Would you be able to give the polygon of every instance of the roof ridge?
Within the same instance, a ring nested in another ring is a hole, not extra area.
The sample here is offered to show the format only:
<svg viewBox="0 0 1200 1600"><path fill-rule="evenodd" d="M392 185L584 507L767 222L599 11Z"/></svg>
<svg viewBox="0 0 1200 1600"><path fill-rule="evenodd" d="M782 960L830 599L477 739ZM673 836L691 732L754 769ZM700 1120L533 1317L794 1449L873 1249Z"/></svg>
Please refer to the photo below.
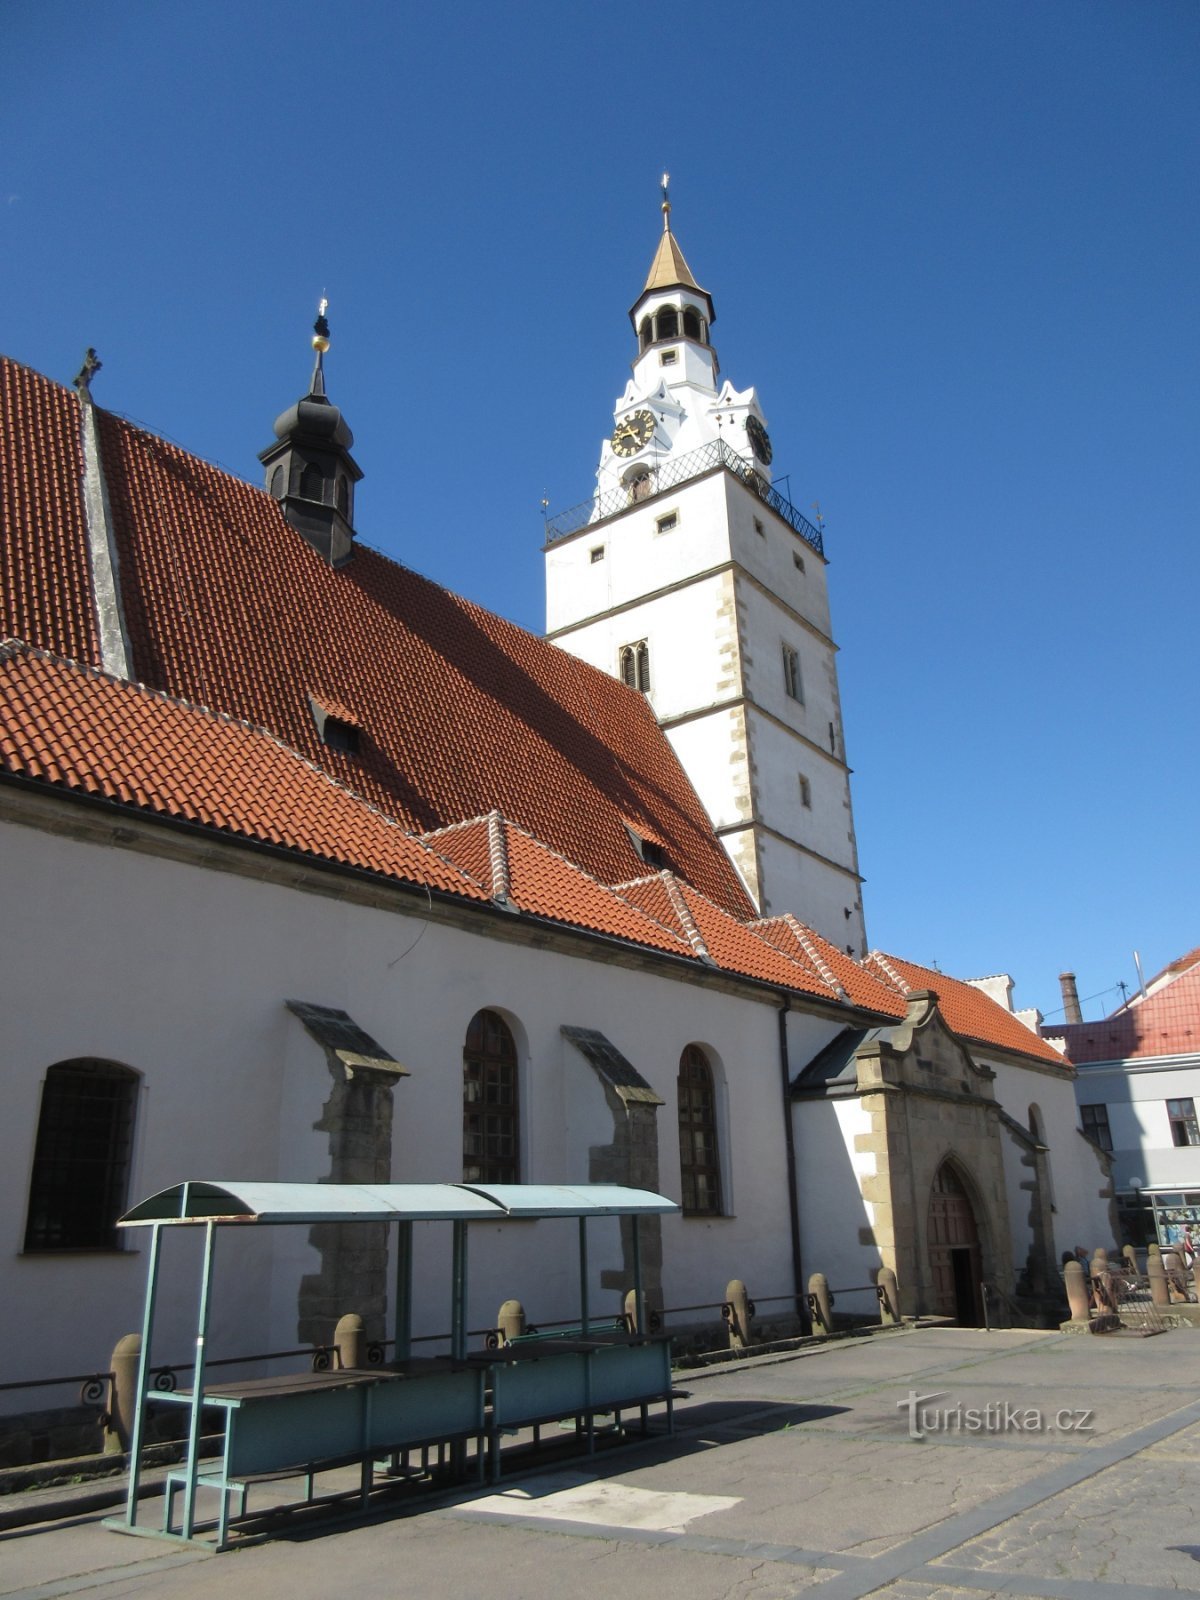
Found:
<svg viewBox="0 0 1200 1600"><path fill-rule="evenodd" d="M912 988L906 981L891 965L888 958L881 951L873 950L866 959L881 968L887 978L905 998L912 992Z"/></svg>
<svg viewBox="0 0 1200 1600"><path fill-rule="evenodd" d="M815 932L807 925L802 923L790 911L782 913L782 920L788 925L816 970L817 975L830 985L841 999L849 999L848 992L826 960L812 942L811 935Z"/></svg>
<svg viewBox="0 0 1200 1600"><path fill-rule="evenodd" d="M104 680L117 688L214 722L234 727L264 739L319 778L328 788L346 796L402 836L412 841L453 871L472 883L479 883L470 874L432 848L422 836L411 831L355 790L339 781L272 731L224 712L174 696L136 680L129 680L87 663L79 662L16 639L0 641L0 655L6 661L21 653L90 678ZM147 808L135 806L138 811Z"/></svg>
<svg viewBox="0 0 1200 1600"><path fill-rule="evenodd" d="M700 959L715 967L719 965L712 955L692 916L691 911L677 881L675 874L668 869L662 869L657 875L663 884L672 907L676 912L686 935Z"/></svg>
<svg viewBox="0 0 1200 1600"><path fill-rule="evenodd" d="M496 808L487 814L489 860L492 877L491 893L494 900L507 904L511 897L511 882L505 830L506 820Z"/></svg>

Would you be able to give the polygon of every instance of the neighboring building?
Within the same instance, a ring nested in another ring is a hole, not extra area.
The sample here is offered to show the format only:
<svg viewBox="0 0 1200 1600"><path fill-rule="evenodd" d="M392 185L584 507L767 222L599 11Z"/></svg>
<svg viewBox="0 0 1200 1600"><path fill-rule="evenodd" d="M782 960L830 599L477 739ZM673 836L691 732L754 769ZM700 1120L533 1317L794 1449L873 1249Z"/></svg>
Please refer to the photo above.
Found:
<svg viewBox="0 0 1200 1600"><path fill-rule="evenodd" d="M1155 1238L1164 1245L1180 1238L1185 1223L1200 1228L1200 951L1195 949L1167 966L1139 993L1107 1017L1093 1023L1080 1020L1044 1026L1041 1032L1061 1048L1076 1069L1076 1091L1083 1131L1103 1150L1111 1153L1123 1226L1131 1241L1139 1245ZM1075 1008L1073 974L1063 974L1068 1013Z"/></svg>
<svg viewBox="0 0 1200 1600"><path fill-rule="evenodd" d="M1064 1120L1071 1070L993 998L892 958L851 959L861 927L821 563L774 499L747 485L747 457L717 453L713 474L681 483L680 511L705 542L704 496L724 497L725 596L775 650L786 621L838 749L823 755L828 807L842 807L846 850L784 850L765 824L740 876L637 680L656 661L649 627L603 672L368 549L354 534L359 471L347 422L325 394L323 316L310 390L279 418L259 489L94 406L85 370L74 393L8 360L0 365L0 843L9 911L0 930L5 1025L5 1117L0 1136L0 1356L10 1379L91 1369L135 1323L144 1265L112 1228L126 1201L184 1179L625 1181L681 1200L645 1249L650 1295L669 1307L718 1300L735 1275L761 1295L802 1295L807 1271L826 1266L865 1284L882 1262L897 1267L908 1308L978 1314L978 1286L1047 1288L1053 1250L1109 1239L1100 1160ZM359 1310L374 1335L386 1330L386 1243L375 1233L268 1229L227 1256L212 1345L235 1354L327 1338L340 1312ZM472 1242L472 1327L514 1293L543 1321L574 1308L574 1249L480 1227ZM719 715L755 729L763 800L812 742L801 721L763 710L738 623L739 705ZM651 281L638 315L677 305L684 369L707 362L708 297ZM618 1310L631 1277L630 1240L614 1223L592 1243L593 1306ZM184 1360L193 1310L179 1239L161 1293L159 1354ZM763 864L794 858L793 903L762 917L747 888ZM699 625L677 637L709 672L709 636ZM819 601L777 599L789 570ZM616 517L595 547L616 556L625 525ZM420 1303L417 1333L441 1331L438 1307ZM662 322L648 329L647 356L668 353ZM425 1240L418 1266L445 1267ZM812 918L801 879L813 867Z"/></svg>
<svg viewBox="0 0 1200 1600"><path fill-rule="evenodd" d="M771 484L773 449L756 391L721 381L712 335L715 313L711 296L696 283L673 233L664 189L663 233L646 281L630 313L639 346L630 381L616 403L613 432L601 445L595 498L546 524L547 635L567 650L645 693L761 914L796 912L835 945L858 957L866 953L860 878L821 533Z"/></svg>

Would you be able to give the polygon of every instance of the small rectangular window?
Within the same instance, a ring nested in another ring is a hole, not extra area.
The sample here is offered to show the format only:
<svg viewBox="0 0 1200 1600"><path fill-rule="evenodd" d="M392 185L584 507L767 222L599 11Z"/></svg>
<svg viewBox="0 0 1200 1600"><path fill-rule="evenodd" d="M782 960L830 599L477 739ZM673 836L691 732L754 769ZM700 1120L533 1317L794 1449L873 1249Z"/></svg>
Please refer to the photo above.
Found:
<svg viewBox="0 0 1200 1600"><path fill-rule="evenodd" d="M667 350L660 353L660 366L665 367L672 366L677 363L678 353L676 350Z"/></svg>
<svg viewBox="0 0 1200 1600"><path fill-rule="evenodd" d="M1173 1144L1178 1147L1185 1146L1200 1146L1200 1128L1193 1098L1168 1099L1167 1106Z"/></svg>
<svg viewBox="0 0 1200 1600"><path fill-rule="evenodd" d="M1080 1107L1083 1132L1104 1151L1112 1152L1113 1146L1106 1104L1085 1104Z"/></svg>
<svg viewBox="0 0 1200 1600"><path fill-rule="evenodd" d="M793 552L793 561L796 568L802 573L806 570L803 557L797 552Z"/></svg>
<svg viewBox="0 0 1200 1600"><path fill-rule="evenodd" d="M809 779L803 774L799 774L798 778L799 784L801 803L804 808L811 809L812 804L811 787Z"/></svg>
<svg viewBox="0 0 1200 1600"><path fill-rule="evenodd" d="M656 518L656 532L660 534L672 531L678 526L679 519L678 513L673 511Z"/></svg>
<svg viewBox="0 0 1200 1600"><path fill-rule="evenodd" d="M765 530L763 522L760 518L756 517L753 519L755 532L761 537L765 537Z"/></svg>
<svg viewBox="0 0 1200 1600"><path fill-rule="evenodd" d="M595 564L604 560L605 556L605 548L602 546L592 548L590 552L590 560L591 564Z"/></svg>
<svg viewBox="0 0 1200 1600"><path fill-rule="evenodd" d="M804 699L798 652L792 647L784 645L782 649L783 670L785 690L789 697L801 703Z"/></svg>

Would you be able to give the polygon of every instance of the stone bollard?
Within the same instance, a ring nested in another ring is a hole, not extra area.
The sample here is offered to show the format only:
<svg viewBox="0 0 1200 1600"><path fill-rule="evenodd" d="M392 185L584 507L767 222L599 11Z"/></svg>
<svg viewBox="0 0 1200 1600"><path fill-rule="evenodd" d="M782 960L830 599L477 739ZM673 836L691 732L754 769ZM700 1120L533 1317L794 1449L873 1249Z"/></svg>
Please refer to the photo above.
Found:
<svg viewBox="0 0 1200 1600"><path fill-rule="evenodd" d="M104 1432L103 1452L110 1455L128 1450L137 1399L137 1384L142 1342L141 1334L130 1334L122 1337L115 1346L110 1361L112 1376L110 1382Z"/></svg>
<svg viewBox="0 0 1200 1600"><path fill-rule="evenodd" d="M341 1317L335 1327L333 1341L337 1353L338 1365L343 1370L356 1370L367 1366L365 1329L362 1317L352 1312Z"/></svg>
<svg viewBox="0 0 1200 1600"><path fill-rule="evenodd" d="M1181 1254L1175 1248L1168 1248L1160 1257L1167 1283L1169 1296L1172 1301L1187 1301L1186 1282Z"/></svg>
<svg viewBox="0 0 1200 1600"><path fill-rule="evenodd" d="M808 1301L814 1332L823 1337L827 1337L833 1332L832 1315L833 1298L829 1290L826 1276L820 1272L810 1276L808 1284Z"/></svg>
<svg viewBox="0 0 1200 1600"><path fill-rule="evenodd" d="M1161 1307L1170 1305L1170 1291L1161 1255L1152 1245L1147 1264L1147 1273L1151 1294L1152 1304Z"/></svg>
<svg viewBox="0 0 1200 1600"><path fill-rule="evenodd" d="M1090 1297L1082 1264L1077 1259L1071 1259L1064 1264L1063 1272L1065 1288L1071 1315L1070 1322L1085 1324L1090 1321Z"/></svg>
<svg viewBox="0 0 1200 1600"><path fill-rule="evenodd" d="M1191 1269L1196 1292L1197 1301L1200 1302L1200 1254L1193 1258L1192 1268Z"/></svg>
<svg viewBox="0 0 1200 1600"><path fill-rule="evenodd" d="M526 1334L526 1313L520 1300L513 1298L504 1301L498 1310L496 1327L502 1345L508 1345L514 1338Z"/></svg>
<svg viewBox="0 0 1200 1600"><path fill-rule="evenodd" d="M1140 1269L1135 1249L1132 1245L1126 1244L1122 1250L1122 1254L1127 1267L1135 1276L1140 1276Z"/></svg>
<svg viewBox="0 0 1200 1600"><path fill-rule="evenodd" d="M883 1326L898 1325L901 1320L897 1280L895 1272L887 1267L881 1267L877 1273L876 1288L880 1306L881 1322Z"/></svg>
<svg viewBox="0 0 1200 1600"><path fill-rule="evenodd" d="M733 1279L726 1286L723 1314L728 1324L729 1349L745 1349L751 1344L751 1331L750 1326L754 1310L743 1280Z"/></svg>

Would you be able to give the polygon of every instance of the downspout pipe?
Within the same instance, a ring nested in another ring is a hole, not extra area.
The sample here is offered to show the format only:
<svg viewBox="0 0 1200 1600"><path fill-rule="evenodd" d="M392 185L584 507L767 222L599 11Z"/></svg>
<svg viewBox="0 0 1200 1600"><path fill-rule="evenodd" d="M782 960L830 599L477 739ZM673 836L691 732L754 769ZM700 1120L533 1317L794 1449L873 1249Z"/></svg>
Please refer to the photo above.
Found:
<svg viewBox="0 0 1200 1600"><path fill-rule="evenodd" d="M795 1303L803 1334L811 1333L811 1327L802 1271L800 1221L792 1105L790 1090L790 1070L787 1028L787 1018L791 1008L789 995L784 992L778 1012L779 1052L783 1116L785 1135L788 1201Z"/></svg>

